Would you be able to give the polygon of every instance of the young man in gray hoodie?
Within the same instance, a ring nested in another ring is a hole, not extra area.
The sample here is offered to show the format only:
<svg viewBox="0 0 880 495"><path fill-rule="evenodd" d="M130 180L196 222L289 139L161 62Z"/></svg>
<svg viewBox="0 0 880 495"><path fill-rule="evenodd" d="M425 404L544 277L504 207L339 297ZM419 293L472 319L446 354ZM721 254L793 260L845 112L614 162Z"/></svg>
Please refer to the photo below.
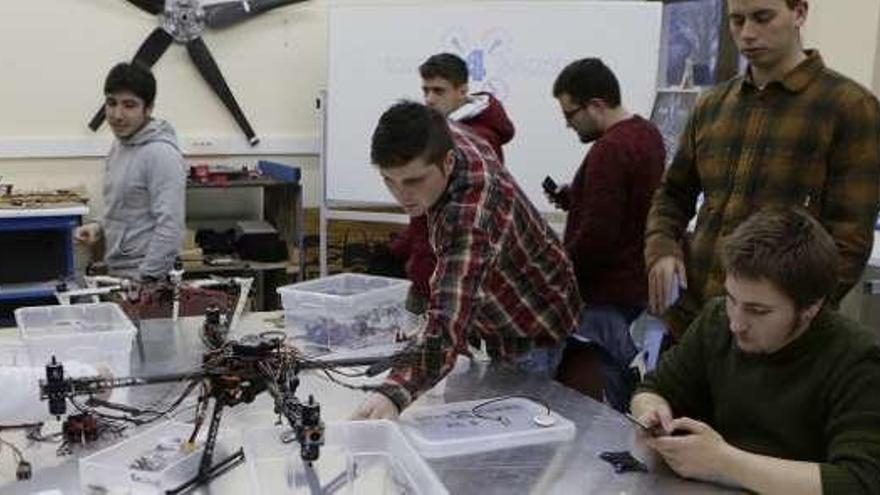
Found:
<svg viewBox="0 0 880 495"><path fill-rule="evenodd" d="M174 130L169 123L151 117L156 93L156 81L149 69L137 63L120 63L111 69L104 83L106 118L116 138L106 162L103 188L105 211L102 220L78 227L74 234L76 240L90 246L98 242L103 235L105 242L105 261L111 275L128 277L144 281L154 280L165 276L171 268L182 247L185 228L185 196L186 182L185 165Z"/></svg>

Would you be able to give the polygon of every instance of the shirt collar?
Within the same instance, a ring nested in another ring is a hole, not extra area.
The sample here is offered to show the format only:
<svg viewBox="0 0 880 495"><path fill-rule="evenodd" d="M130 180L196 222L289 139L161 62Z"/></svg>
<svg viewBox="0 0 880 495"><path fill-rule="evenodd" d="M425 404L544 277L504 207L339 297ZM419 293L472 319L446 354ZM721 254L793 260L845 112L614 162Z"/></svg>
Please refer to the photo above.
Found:
<svg viewBox="0 0 880 495"><path fill-rule="evenodd" d="M794 93L798 93L802 91L824 70L825 66L821 57L817 50L805 50L807 58L790 71L780 80L769 83L778 85L790 92ZM752 82L751 67L748 67L745 74L741 79L739 85L739 91L747 90L754 91L758 89L756 85Z"/></svg>
<svg viewBox="0 0 880 495"><path fill-rule="evenodd" d="M446 188L442 194L435 203L428 208L428 213L435 212L441 209L450 201L456 190L460 189L466 183L467 177L467 171L463 169L467 166L467 158L458 147L453 149L454 164L453 169L447 182Z"/></svg>

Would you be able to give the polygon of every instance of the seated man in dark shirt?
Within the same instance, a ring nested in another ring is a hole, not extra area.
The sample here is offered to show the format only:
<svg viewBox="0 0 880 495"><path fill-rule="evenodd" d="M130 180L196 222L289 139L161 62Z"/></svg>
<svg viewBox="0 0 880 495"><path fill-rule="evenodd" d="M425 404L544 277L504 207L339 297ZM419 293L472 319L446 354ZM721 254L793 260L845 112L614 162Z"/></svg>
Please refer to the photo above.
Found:
<svg viewBox="0 0 880 495"><path fill-rule="evenodd" d="M837 251L833 239L816 220L800 210L764 210L747 219L725 241L721 254L725 275L726 296L708 303L677 345L666 353L655 374L650 376L631 401L633 415L662 434L645 440L681 476L736 484L758 493L829 494L880 493L880 353L874 332L823 306L836 286Z"/></svg>

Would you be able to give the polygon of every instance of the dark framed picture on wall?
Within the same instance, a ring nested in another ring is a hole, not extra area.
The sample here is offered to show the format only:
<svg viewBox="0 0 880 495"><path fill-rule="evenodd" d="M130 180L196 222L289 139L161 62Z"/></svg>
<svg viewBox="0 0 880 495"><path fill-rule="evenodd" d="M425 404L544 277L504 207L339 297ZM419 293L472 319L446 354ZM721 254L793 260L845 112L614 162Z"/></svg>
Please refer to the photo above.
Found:
<svg viewBox="0 0 880 495"><path fill-rule="evenodd" d="M657 126L663 137L666 153L666 167L670 165L678 146L681 133L686 125L687 119L695 105L700 92L698 88L683 89L678 87L658 90L652 111L650 120Z"/></svg>
<svg viewBox="0 0 880 495"><path fill-rule="evenodd" d="M685 1L664 1L661 44L659 86L666 87L686 85L703 86L710 86L715 84L721 49L723 29L727 29L724 19L725 0L687 0Z"/></svg>

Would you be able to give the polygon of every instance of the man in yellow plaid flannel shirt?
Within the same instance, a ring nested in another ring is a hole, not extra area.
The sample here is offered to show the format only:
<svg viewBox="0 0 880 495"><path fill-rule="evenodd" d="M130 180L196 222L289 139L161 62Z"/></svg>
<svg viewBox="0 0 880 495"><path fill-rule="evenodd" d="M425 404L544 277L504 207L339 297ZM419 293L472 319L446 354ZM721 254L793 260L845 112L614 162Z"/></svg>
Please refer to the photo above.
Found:
<svg viewBox="0 0 880 495"><path fill-rule="evenodd" d="M649 274L650 310L662 316L674 336L681 336L707 299L723 293L723 276L718 254L720 240L757 209L770 205L801 206L815 216L831 234L840 252L839 283L831 297L836 304L859 279L871 251L880 185L880 107L872 93L851 80L825 67L817 51L801 49L800 32L808 11L807 0L728 0L729 27L739 50L749 63L746 73L716 87L701 98L690 117L674 159L654 197L647 224L645 256ZM677 279L685 290L672 308L666 308ZM698 220L692 236L686 236L687 226L696 211ZM702 192L704 199L697 213L696 200Z"/></svg>

